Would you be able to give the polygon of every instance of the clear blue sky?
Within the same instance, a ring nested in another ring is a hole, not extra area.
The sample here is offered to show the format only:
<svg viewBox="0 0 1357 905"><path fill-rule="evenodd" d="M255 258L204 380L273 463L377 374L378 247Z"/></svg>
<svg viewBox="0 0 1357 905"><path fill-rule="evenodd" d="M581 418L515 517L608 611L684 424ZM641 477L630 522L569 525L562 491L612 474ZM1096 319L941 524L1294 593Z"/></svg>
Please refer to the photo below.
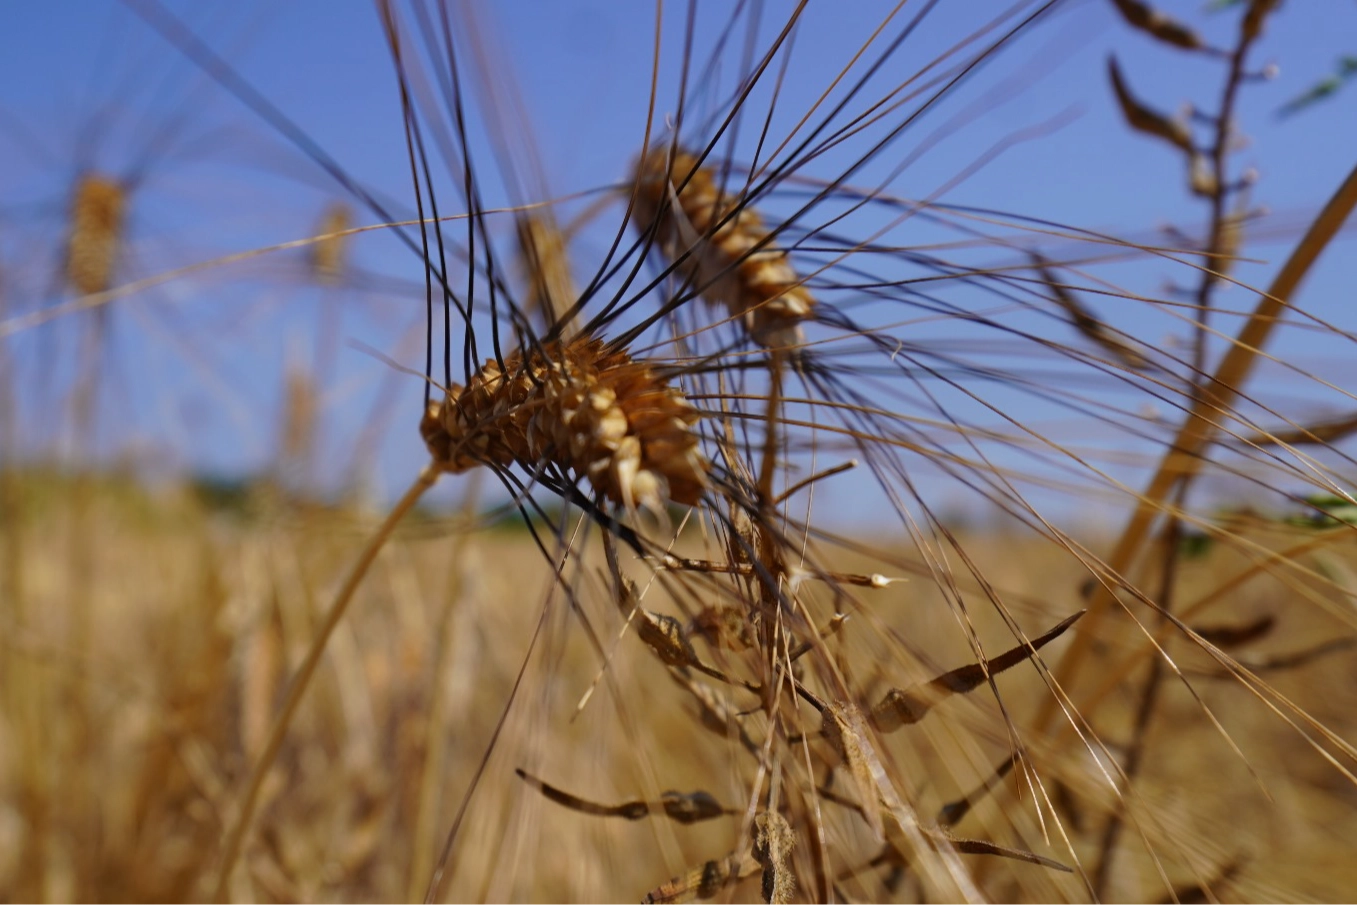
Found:
<svg viewBox="0 0 1357 905"><path fill-rule="evenodd" d="M128 280L217 255L306 236L328 201L343 197L324 174L118 4L54 0L8 8L0 38L0 256L9 304L20 310L50 302L66 194L81 165L124 174L161 128L182 139L179 153L154 158L132 208L132 247L121 276ZM414 427L419 385L348 344L357 339L418 368L420 344L402 347L421 304L402 284L421 280L418 262L386 236L358 241L353 254L363 271L391 278L369 290L324 291L304 284L302 256L295 251L163 286L116 306L115 381L104 447L155 450L167 466L223 471L260 467L274 456L283 361L311 362L329 342L338 349L327 373L323 474L332 481L344 473L355 440L372 412L392 409L378 397L383 383L394 383L398 406L375 476L385 492L404 481L423 455ZM945 201L1003 210L1151 241L1164 223L1198 234L1206 207L1185 197L1183 164L1166 146L1128 131L1110 98L1103 62L1115 50L1137 95L1171 112L1188 99L1214 109L1224 68L1220 63L1162 48L1126 27L1105 0L1071 0L936 109L855 183L881 177L955 117L958 127L893 181L894 192L915 197L935 194L996 143L1044 123L1059 122L1048 134L1014 147L943 195ZM411 213L400 112L389 58L373 7L362 0L292 0L286 3L177 3L171 7L354 176ZM645 2L516 2L484 3L498 65L512 71L532 121L531 132L551 191L562 194L618 183L639 147L650 67L654 8ZM1343 0L1292 1L1276 16L1253 61L1281 65L1277 79L1245 90L1239 118L1252 143L1234 159L1260 172L1253 199L1276 213L1277 239L1247 248L1269 265L1240 265L1238 278L1264 282L1297 238L1294 227L1321 204L1357 159L1357 88L1297 117L1278 121L1273 111L1332 70L1341 54L1357 52L1357 4ZM892 4L812 2L800 34L776 123L792 124ZM885 81L899 82L959 37L1003 11L1003 3L946 1L894 61ZM1297 302L1322 318L1352 330L1357 266L1349 240L1332 248ZM1357 386L1349 344L1296 329L1282 334L1274 350L1341 388ZM1302 417L1357 408L1351 399L1265 364L1254 389ZM1137 301L1086 296L1102 317L1153 342L1185 331L1176 320ZM57 327L22 335L28 380L63 370L76 355L75 332ZM1161 262L1143 260L1096 271L1129 291L1160 298L1169 277L1187 278ZM666 16L660 112L672 112L684 6L671 2ZM1071 416L1019 395L988 387L981 391L1012 416L1057 431ZM1223 45L1234 28L1235 14L1205 15L1203 2L1161 4ZM988 334L951 321L914 334L962 343L986 341ZM603 226L585 233L574 249L581 264L598 259L608 236ZM714 114L725 99L720 88L694 91L692 115ZM956 237L918 227L887 241L915 244ZM1237 288L1219 296L1223 306L1248 309L1255 297ZM698 49L710 48L718 26L704 17L697 32ZM492 205L507 197L496 178L483 183ZM738 41L716 83L728 83L736 68ZM445 208L457 203L449 176L438 188ZM35 436L47 436L40 411L25 414ZM1051 336L1077 344L1074 332L1045 322ZM472 138L485 161L489 145L475 122ZM867 480L844 478L845 493L869 490ZM769 3L770 28L792 4ZM842 166L860 146L825 161ZM993 263L1012 263L1014 256L988 252ZM989 304L961 294L958 305Z"/></svg>

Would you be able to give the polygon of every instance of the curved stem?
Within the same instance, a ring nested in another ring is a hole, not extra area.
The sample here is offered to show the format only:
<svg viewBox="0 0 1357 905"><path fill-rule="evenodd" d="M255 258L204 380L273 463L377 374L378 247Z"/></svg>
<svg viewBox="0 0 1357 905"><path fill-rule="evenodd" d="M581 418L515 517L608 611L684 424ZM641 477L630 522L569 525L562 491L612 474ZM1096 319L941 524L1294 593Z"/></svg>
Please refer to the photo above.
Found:
<svg viewBox="0 0 1357 905"><path fill-rule="evenodd" d="M213 896L215 902L226 902L230 876L238 858L255 810L264 780L277 756L293 716L315 673L330 637L342 618L358 587L398 523L436 481L439 471L432 462L422 470L419 476L395 505L364 548L345 579L313 640L305 658L292 681L283 705L272 725L267 741L252 770L240 808L227 835Z"/></svg>

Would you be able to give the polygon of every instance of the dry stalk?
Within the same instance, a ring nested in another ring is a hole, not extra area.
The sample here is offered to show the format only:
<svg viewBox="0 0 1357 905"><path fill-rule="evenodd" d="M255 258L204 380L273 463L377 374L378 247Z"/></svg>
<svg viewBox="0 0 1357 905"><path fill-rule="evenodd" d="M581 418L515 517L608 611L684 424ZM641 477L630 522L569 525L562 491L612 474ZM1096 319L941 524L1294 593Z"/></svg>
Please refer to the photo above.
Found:
<svg viewBox="0 0 1357 905"><path fill-rule="evenodd" d="M46 881L51 831L50 770L46 753L49 741L43 700L47 684L33 657L21 651L9 651L4 658L2 700L17 754L20 793L17 809L26 827L19 857L27 867L12 891L15 898L46 901L50 895ZM28 584L30 516L21 469L18 462L19 442L15 374L17 367L11 356L12 343L0 343L0 601L0 618L19 633L32 631ZM5 311L7 298L0 292L0 311Z"/></svg>
<svg viewBox="0 0 1357 905"><path fill-rule="evenodd" d="M1238 391L1237 381L1209 380L1205 372L1209 317L1213 302L1213 293L1239 246L1243 220L1247 214L1247 182L1230 180L1225 161L1234 135L1234 113L1240 88L1245 78L1245 59L1273 5L1272 0L1250 0L1241 20L1236 44L1231 54L1218 114L1214 115L1214 137L1206 151L1198 149L1186 124L1155 112L1132 96L1114 59L1109 61L1109 77L1125 118L1133 128L1171 144L1187 157L1191 190L1211 205L1211 224L1203 246L1201 275L1195 296L1196 318L1189 382L1193 408L1178 439L1191 429L1201 436L1201 447L1205 447L1210 428L1195 429L1205 403L1224 416L1232 397L1221 398L1220 387L1232 394ZM1144 496L1132 524L1145 512L1143 531L1149 530L1150 514L1144 506L1173 492L1175 501L1160 532L1161 570L1155 618L1161 626L1168 621L1178 569L1178 553L1182 522L1174 513L1182 511L1197 468L1195 452L1174 445L1164 464L1178 454L1180 468L1170 477L1162 469L1155 482L1166 477L1163 486ZM1124 763L1125 782L1133 782L1140 769L1165 672L1163 659L1153 659L1138 696L1131 741ZM1142 3L1114 0L1128 22L1159 40L1190 51L1202 48L1201 40L1191 31ZM1096 897L1106 896L1125 816L1118 808L1105 826L1091 888ZM1093 616L1102 617L1111 594L1098 587ZM1123 548L1119 544L1112 567L1117 573L1130 564L1129 548L1125 563L1115 562ZM1083 649L1077 643L1066 656L1077 657ZM1061 682L1073 679L1073 660L1070 673L1060 672ZM1233 209L1227 211L1227 200L1238 194ZM1091 631L1097 620L1091 616L1087 626ZM1231 356L1241 347L1237 344L1230 349ZM1049 700L1042 720L1050 713Z"/></svg>
<svg viewBox="0 0 1357 905"><path fill-rule="evenodd" d="M1357 168L1353 169L1324 207L1283 266L1228 349L1218 368L1193 401L1192 407L1138 503L1107 562L1108 573L1121 576L1135 560L1155 519L1165 508L1164 499L1180 480L1197 472L1202 450L1210 443L1273 329L1281 320L1298 285L1357 205ZM1094 590L1084 628L1056 667L1055 680L1061 688L1072 688L1087 657L1094 638L1116 601L1112 591L1100 583ZM1056 711L1057 699L1046 698L1036 720L1038 731L1048 726Z"/></svg>
<svg viewBox="0 0 1357 905"><path fill-rule="evenodd" d="M441 772L446 762L449 734L445 728L453 722L454 704L449 689L450 682L442 679L447 669L468 670L468 664L456 662L455 633L466 632L465 619L458 620L466 603L468 579L465 554L472 532L464 532L457 535L447 557L449 582L446 598L452 603L444 611L437 635L430 671L433 681L427 715L429 745L422 764L409 873L405 891L406 901L419 901L432 873L437 822L441 814ZM471 489L460 505L460 517L467 522L474 520L480 496L480 481L473 480Z"/></svg>
<svg viewBox="0 0 1357 905"><path fill-rule="evenodd" d="M265 780L280 750L290 724L326 649L328 640L341 620L364 577L397 525L436 481L440 471L430 464L393 507L356 559L330 606L309 647L305 658L289 685L287 695L271 727L267 741L253 766L238 808L226 834L213 896L214 901L226 902L231 874L238 858Z"/></svg>

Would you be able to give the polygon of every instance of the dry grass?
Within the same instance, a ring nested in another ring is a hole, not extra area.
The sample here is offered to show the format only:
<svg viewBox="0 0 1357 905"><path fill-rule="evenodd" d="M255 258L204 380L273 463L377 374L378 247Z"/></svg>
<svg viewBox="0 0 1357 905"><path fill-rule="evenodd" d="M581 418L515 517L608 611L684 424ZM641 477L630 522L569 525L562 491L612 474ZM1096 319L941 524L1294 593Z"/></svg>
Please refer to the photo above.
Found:
<svg viewBox="0 0 1357 905"><path fill-rule="evenodd" d="M540 608L554 581L530 539L520 531L467 533L456 521L408 522L383 554L324 658L315 689L283 746L231 893L239 899L344 901L408 899L422 850L438 846L420 812L453 813L463 797L540 618L546 618L553 663L530 662L525 706L511 718L469 810L446 892L449 898L634 899L705 860L723 858L740 837L743 808L726 738L699 728L694 698L676 683L656 681L656 664L641 645L621 645L612 655L612 680L575 719L570 718L600 665L583 636ZM22 686L6 681L0 886L12 899L191 900L207 894L234 788L261 747L272 712L310 638L332 580L373 520L356 511L213 513L185 491L146 492L109 483L98 488L94 651L82 660L55 646L67 619L60 482L31 474L24 580L31 616L4 632L6 670L27 676ZM1227 754L1185 688L1168 692L1154 744L1161 751L1137 782L1136 809L1152 817L1171 880L1182 887L1234 868L1215 893L1225 899L1341 899L1357 878L1343 852L1357 825L1353 788L1233 682L1214 678L1215 660L1180 644L1174 651L1249 760ZM965 540L1010 600L1023 601L1023 621L1050 622L1077 606L1081 574L1043 544L979 534ZM1285 607L1297 589L1259 575L1217 606L1215 623L1275 614L1280 629L1237 650L1240 660L1261 661L1333 637L1334 621L1313 608ZM1039 757L1047 780L1072 790L1058 810L1081 856L1093 856L1098 828L1117 804L1084 749L1068 745ZM874 591L874 610L945 668L971 658L931 587L914 582ZM917 804L935 810L971 792L1005 756L1001 737L982 742L975 761L893 740L889 753L912 764L906 775L928 777ZM1341 735L1354 732L1351 659L1329 656L1269 678ZM515 768L590 802L660 801L668 788L706 792L724 808L707 822L670 822L652 814L640 822L582 814L544 798ZM1003 899L1031 893L1081 899L1080 884L1031 865L1003 866L965 855L984 896ZM955 833L973 837L1031 808L1012 775L976 804ZM1129 842L1113 888L1117 900L1164 896L1149 857ZM1222 551L1192 562L1179 579L1189 600L1248 567L1245 558ZM1041 687L1036 673L1015 668L999 680L1024 719ZM840 882L849 898L880 898L892 870L886 862ZM988 707L971 698L938 703L936 719L989 725ZM1098 726L1115 738L1132 719L1130 698L1115 696L1097 709ZM606 638L614 635L623 618L585 599L586 615ZM1061 857L1030 825L1024 838L1003 839ZM1003 639L1005 627L988 617L975 626L980 637ZM64 705L79 686L91 698L86 717ZM757 864L747 885L722 893L740 899L759 895ZM859 651L862 631L850 620L837 643ZM40 835L25 829L34 809L47 815ZM76 799L62 793L73 782L100 793ZM1343 539L1323 553L1340 561L1353 544ZM1275 530L1259 538L1270 549L1289 545ZM882 565L855 557L843 564L867 572ZM1125 647L1125 639L1106 638L1107 657ZM673 603L650 597L652 608L672 611Z"/></svg>

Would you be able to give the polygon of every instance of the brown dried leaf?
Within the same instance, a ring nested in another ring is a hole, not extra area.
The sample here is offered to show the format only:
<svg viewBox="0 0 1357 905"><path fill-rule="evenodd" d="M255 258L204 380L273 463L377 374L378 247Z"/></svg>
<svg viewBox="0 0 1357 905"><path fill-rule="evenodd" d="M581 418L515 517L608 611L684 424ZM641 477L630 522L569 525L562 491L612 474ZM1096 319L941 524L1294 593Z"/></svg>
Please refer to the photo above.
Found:
<svg viewBox="0 0 1357 905"><path fill-rule="evenodd" d="M1149 34L1160 41L1183 49L1192 50L1200 49L1205 45L1200 37L1192 30L1149 5L1138 0L1111 0L1128 24Z"/></svg>
<svg viewBox="0 0 1357 905"><path fill-rule="evenodd" d="M933 706L951 695L968 693L987 679L1031 658L1037 650L1059 637L1087 611L1081 610L1061 622L1028 644L1021 644L984 663L975 663L947 672L930 682L918 684L907 689L891 689L871 711L871 721L878 730L886 732L920 721Z"/></svg>
<svg viewBox="0 0 1357 905"><path fill-rule="evenodd" d="M929 831L929 836L934 839L944 841L960 853L992 855L1039 865L1071 874L1073 869L1060 862L1025 850L1007 847L985 840L957 838L942 830Z"/></svg>
<svg viewBox="0 0 1357 905"><path fill-rule="evenodd" d="M1130 126L1137 131L1160 138L1189 153L1194 152L1190 130L1184 123L1174 120L1143 105L1129 92L1114 56L1109 56L1108 63L1109 76L1123 114Z"/></svg>
<svg viewBox="0 0 1357 905"><path fill-rule="evenodd" d="M700 790L690 793L665 791L660 802L653 804L642 800L624 802L616 805L606 805L586 800L551 785L533 776L520 768L516 768L515 773L551 801L573 810L599 817L618 817L628 820L640 820L652 814L662 814L680 823L690 824L738 813L733 810L725 808L710 794Z"/></svg>
<svg viewBox="0 0 1357 905"><path fill-rule="evenodd" d="M1052 294L1052 299L1063 308L1069 316L1073 326L1088 338L1109 351L1127 367L1134 370L1143 370L1149 367L1149 361L1136 350L1115 335L1085 306L1074 297L1071 291L1057 281L1043 257L1032 253L1032 258L1043 280Z"/></svg>
<svg viewBox="0 0 1357 905"><path fill-rule="evenodd" d="M1206 641L1223 649L1240 646L1263 637L1275 626L1275 617L1269 614L1242 625L1221 625L1194 627L1194 631Z"/></svg>

